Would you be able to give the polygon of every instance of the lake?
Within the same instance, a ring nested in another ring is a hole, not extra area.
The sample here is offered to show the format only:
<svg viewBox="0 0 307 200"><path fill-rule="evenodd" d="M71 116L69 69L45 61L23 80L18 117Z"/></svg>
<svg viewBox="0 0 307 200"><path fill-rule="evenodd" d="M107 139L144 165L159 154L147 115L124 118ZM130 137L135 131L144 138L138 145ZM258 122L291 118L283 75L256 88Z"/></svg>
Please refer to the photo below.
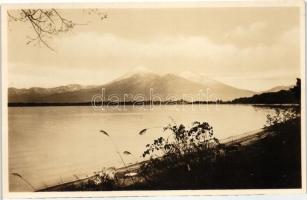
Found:
<svg viewBox="0 0 307 200"><path fill-rule="evenodd" d="M109 107L102 110L86 106L40 107L12 107L8 108L9 128L9 173L17 173L31 183L35 189L39 189L57 184L92 175L96 171L112 166L119 167L123 166L109 138L99 132L105 130L112 138L121 152L128 151L134 155L123 155L126 163L134 163L142 160L141 156L147 143L151 143L155 137L166 135L162 130L162 126L166 126L174 120L177 124L182 123L187 126L194 121L207 121L213 128L215 137L221 139L240 134L257 129L262 128L265 123L267 114L272 113L273 109L255 107L250 105L163 105L165 106L143 107L122 106L118 107ZM29 191L34 190L19 177L9 175L10 191ZM145 135L138 134L143 128L149 128Z"/></svg>

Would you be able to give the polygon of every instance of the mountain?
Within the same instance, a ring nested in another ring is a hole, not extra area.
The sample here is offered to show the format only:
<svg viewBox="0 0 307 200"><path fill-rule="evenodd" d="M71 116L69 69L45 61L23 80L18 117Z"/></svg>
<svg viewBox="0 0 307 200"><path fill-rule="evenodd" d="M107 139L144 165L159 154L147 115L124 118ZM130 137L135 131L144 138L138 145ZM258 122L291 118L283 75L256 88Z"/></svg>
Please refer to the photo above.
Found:
<svg viewBox="0 0 307 200"><path fill-rule="evenodd" d="M9 103L74 103L91 102L94 96L98 102L103 94L105 101L109 100L114 101L143 101L152 99L154 101L177 100L183 99L189 101L214 101L218 99L225 100L230 100L241 97L251 96L255 93L248 91L235 88L211 79L209 81L205 79L201 80L186 78L172 74L160 75L144 70L137 70L132 73L128 73L109 83L97 86L89 86L71 85L52 88L35 88L23 89L9 88L8 93L8 99Z"/></svg>
<svg viewBox="0 0 307 200"><path fill-rule="evenodd" d="M293 85L289 86L277 86L265 91L261 92L258 93L260 94L261 93L276 92L283 90L288 90L293 87L295 86Z"/></svg>
<svg viewBox="0 0 307 200"><path fill-rule="evenodd" d="M229 100L234 99L240 97L249 97L255 94L255 92L249 90L239 89L232 86L230 86L221 82L211 79L206 76L202 74L196 74L192 72L188 71L184 71L186 72L182 72L179 76L180 76L193 82L204 85L209 92L210 95L210 93L213 95L217 95L219 99L225 100Z"/></svg>
<svg viewBox="0 0 307 200"><path fill-rule="evenodd" d="M137 67L136 67L131 70L123 75L112 81L113 82L119 81L120 80L125 79L137 74L137 75L141 76L152 75L154 74L154 72L144 67L140 66L139 66Z"/></svg>
<svg viewBox="0 0 307 200"><path fill-rule="evenodd" d="M26 94L32 94L43 95L41 96L47 95L59 93L64 93L69 92L76 91L87 88L91 88L93 86L83 86L76 84L69 84L71 85L62 86L51 88L34 87L27 89L25 89L9 88L9 94L13 95Z"/></svg>
<svg viewBox="0 0 307 200"><path fill-rule="evenodd" d="M180 72L179 76L192 81L195 82L200 83L208 87L211 87L215 85L222 85L227 87L231 87L227 85L212 79L202 74L197 74L190 71L185 71L181 73Z"/></svg>
<svg viewBox="0 0 307 200"><path fill-rule="evenodd" d="M24 88L20 89L14 88L12 87L8 89L8 102L29 103L33 103L42 102L40 103L47 102L53 102L46 99L50 96L61 95L65 95L72 92L84 90L89 89L94 87L92 86L83 86L76 84L71 84L69 85L50 88L34 87L27 89Z"/></svg>

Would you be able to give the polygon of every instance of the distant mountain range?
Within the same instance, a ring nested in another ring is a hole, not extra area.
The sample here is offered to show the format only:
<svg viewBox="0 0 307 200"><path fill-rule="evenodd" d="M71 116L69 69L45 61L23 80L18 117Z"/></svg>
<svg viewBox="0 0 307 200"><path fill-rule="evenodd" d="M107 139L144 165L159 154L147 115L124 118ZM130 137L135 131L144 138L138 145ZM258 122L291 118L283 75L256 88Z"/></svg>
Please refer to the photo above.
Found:
<svg viewBox="0 0 307 200"><path fill-rule="evenodd" d="M104 89L104 101L108 100L115 101L144 101L152 99L153 101L178 100L182 99L189 101L214 101L218 99L226 101L242 97L249 97L257 93L252 91L239 89L209 78L203 76L190 73L185 73L178 75L170 74L160 75L144 70L137 70L126 74L118 78L113 81L103 85L89 86L83 86L76 84L51 88L46 88L34 87L27 89L8 88L8 103L74 103L91 102L93 97L102 94L102 89Z"/></svg>
<svg viewBox="0 0 307 200"><path fill-rule="evenodd" d="M264 93L274 92L278 92L282 90L288 90L293 87L295 86L293 85L289 85L291 86L277 86L265 91L259 92L259 94Z"/></svg>

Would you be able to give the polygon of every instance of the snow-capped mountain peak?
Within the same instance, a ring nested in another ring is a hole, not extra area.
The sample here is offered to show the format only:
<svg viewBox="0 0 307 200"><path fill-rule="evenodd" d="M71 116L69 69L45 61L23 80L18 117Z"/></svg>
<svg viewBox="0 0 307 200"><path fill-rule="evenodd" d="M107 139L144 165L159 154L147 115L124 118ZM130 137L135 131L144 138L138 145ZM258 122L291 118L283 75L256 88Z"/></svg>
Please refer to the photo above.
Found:
<svg viewBox="0 0 307 200"><path fill-rule="evenodd" d="M209 78L204 74L200 73L202 74L197 74L193 72L189 71L184 71L179 74L180 78L181 77L189 80L195 82L207 85L215 84L217 82L214 80Z"/></svg>
<svg viewBox="0 0 307 200"><path fill-rule="evenodd" d="M142 66L138 66L129 71L124 74L118 78L113 81L112 82L128 78L134 75L143 76L145 76L151 74L155 74L155 73L147 68L146 68Z"/></svg>

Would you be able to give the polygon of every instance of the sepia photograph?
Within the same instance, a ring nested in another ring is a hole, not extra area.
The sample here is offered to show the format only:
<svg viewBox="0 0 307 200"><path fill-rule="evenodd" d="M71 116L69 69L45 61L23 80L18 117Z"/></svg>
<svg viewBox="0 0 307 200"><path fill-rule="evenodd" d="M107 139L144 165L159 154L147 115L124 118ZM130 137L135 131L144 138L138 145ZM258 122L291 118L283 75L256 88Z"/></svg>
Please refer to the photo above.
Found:
<svg viewBox="0 0 307 200"><path fill-rule="evenodd" d="M305 131L305 31L304 22L305 9L303 1L275 1L264 3L246 2L168 3L49 4L2 5L2 146L4 191L9 195L38 195L115 196L130 196L168 194L180 195L219 194L257 194L290 192L305 193L306 176Z"/></svg>

